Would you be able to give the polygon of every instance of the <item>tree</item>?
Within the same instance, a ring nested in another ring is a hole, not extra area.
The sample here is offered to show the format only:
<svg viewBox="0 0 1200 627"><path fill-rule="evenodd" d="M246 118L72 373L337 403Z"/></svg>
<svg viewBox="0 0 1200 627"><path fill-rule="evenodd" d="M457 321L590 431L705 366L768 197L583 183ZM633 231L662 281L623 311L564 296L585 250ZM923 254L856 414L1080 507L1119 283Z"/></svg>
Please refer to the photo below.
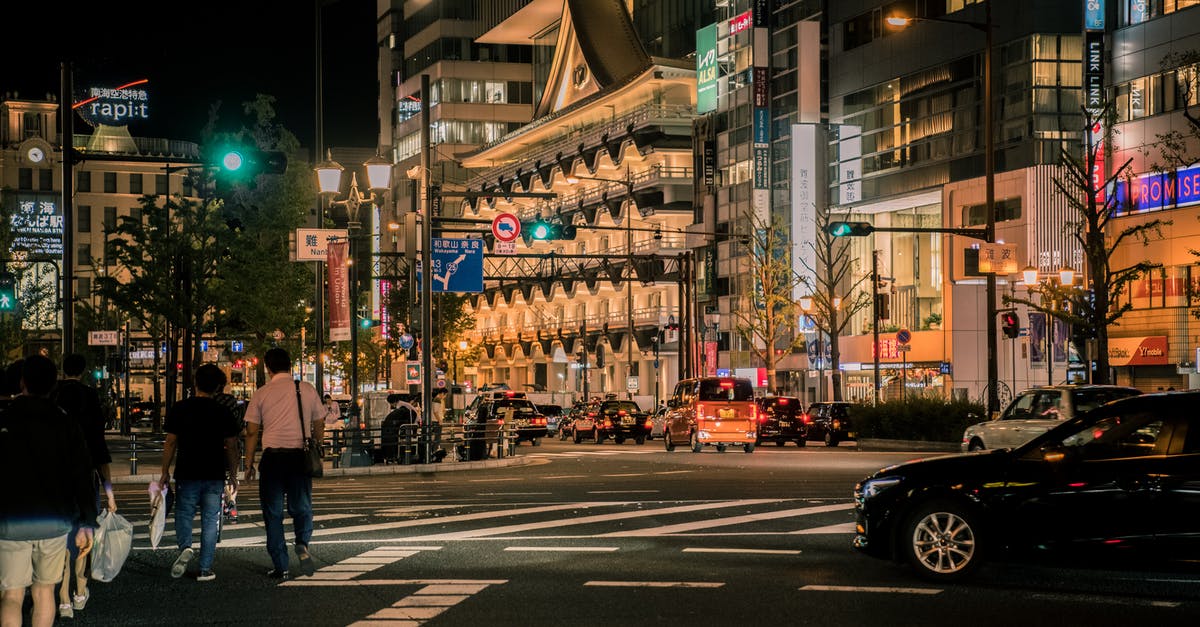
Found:
<svg viewBox="0 0 1200 627"><path fill-rule="evenodd" d="M445 345L456 345L466 332L472 330L475 325L474 315L466 308L469 301L467 294L449 293L434 293L432 297L433 303L432 322L435 354L445 360ZM394 284L384 303L384 307L388 314L388 338L385 345L388 353L394 354L399 351L398 338L406 330L411 333L415 332L412 327L406 327L405 322L410 319L409 296L408 291L404 285ZM420 324L415 319L413 325Z"/></svg>
<svg viewBox="0 0 1200 627"><path fill-rule="evenodd" d="M802 283L812 299L811 313L807 313L820 334L828 338L830 350L830 365L834 401L843 401L841 379L839 337L856 314L872 304L872 294L862 286L873 279L870 272L863 273L856 278L853 274L855 260L850 257L849 250L851 242L848 238L831 236L827 229L832 218L827 207L818 207L816 219L816 237L814 242L802 242L798 245L811 247L815 253L816 267L809 267L806 261L803 265L812 273L813 279L802 277Z"/></svg>
<svg viewBox="0 0 1200 627"><path fill-rule="evenodd" d="M1097 365L1093 383L1108 384L1111 379L1108 350L1108 329L1133 307L1130 303L1120 304L1122 295L1131 283L1156 264L1144 261L1122 268L1112 268L1111 260L1119 246L1127 240L1141 239L1144 244L1168 222L1158 219L1128 226L1109 234L1113 219L1123 210L1120 197L1105 190L1115 189L1117 180L1129 180L1132 158L1120 164L1109 177L1093 176L1098 158L1112 159L1113 106L1109 102L1097 113L1084 107L1083 156L1064 146L1061 152L1061 173L1053 182L1078 218L1066 221L1062 230L1080 244L1084 256L1086 289L1052 285L1044 286L1041 304L1013 297L1007 300L1024 304L1072 326L1076 337L1081 339L1094 338L1096 349L1095 358ZM1104 142L1096 142L1091 131L1102 121L1105 131ZM1054 306L1066 302L1066 307Z"/></svg>
<svg viewBox="0 0 1200 627"><path fill-rule="evenodd" d="M777 390L776 366L783 354L803 346L804 336L796 332L799 308L792 295L801 282L791 265L788 236L778 225L768 224L756 215L748 214L745 222L751 231L748 235L750 248L747 258L748 267L742 276L747 279L742 285L738 309L733 312L736 331L767 371L768 389Z"/></svg>

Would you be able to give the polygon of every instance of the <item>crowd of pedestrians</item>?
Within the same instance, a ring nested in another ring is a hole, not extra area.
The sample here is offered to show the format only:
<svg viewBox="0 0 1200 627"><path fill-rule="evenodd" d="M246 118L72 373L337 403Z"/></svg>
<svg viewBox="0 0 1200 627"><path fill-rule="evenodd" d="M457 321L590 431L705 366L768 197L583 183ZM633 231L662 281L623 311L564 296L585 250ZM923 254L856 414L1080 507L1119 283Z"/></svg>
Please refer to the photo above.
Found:
<svg viewBox="0 0 1200 627"><path fill-rule="evenodd" d="M56 615L66 619L85 609L92 594L88 585L89 559L101 509L116 513L109 466L112 461L104 438L105 418L97 391L79 380L87 365L80 354L64 356L61 376L53 360L37 354L9 363L0 377L0 476L10 477L0 502L0 627L23 625L27 598L32 597L31 624L40 627L52 626ZM168 489L174 478L174 521L179 555L170 568L171 577L183 577L194 558L193 533L195 514L201 515L200 548L195 580L205 582L216 578L213 568L223 493L235 495L239 484L238 465L244 455L244 482L257 479L271 567L266 576L281 580L293 576L284 531L284 510L292 518L296 575L311 575L316 571L308 546L313 531L312 482L304 467L304 438L322 440L326 426L333 427L336 404L320 397L313 385L292 379L290 354L278 348L267 351L263 360L271 379L247 401L243 422L236 399L224 392L225 375L215 364L198 367L192 396L175 404L167 414L160 490ZM255 462L260 440L263 452L257 468ZM239 446L244 427L245 447Z"/></svg>

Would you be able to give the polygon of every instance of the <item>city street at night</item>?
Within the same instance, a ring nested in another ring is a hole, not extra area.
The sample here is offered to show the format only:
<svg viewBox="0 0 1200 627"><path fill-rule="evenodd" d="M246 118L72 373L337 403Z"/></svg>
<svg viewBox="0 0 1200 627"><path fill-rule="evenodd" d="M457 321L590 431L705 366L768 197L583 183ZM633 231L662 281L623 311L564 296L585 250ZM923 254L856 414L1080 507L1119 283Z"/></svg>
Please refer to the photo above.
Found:
<svg viewBox="0 0 1200 627"><path fill-rule="evenodd" d="M121 484L118 495L121 511L135 523L136 545L120 576L112 584L93 583L91 602L72 620L79 625L155 625L200 621L213 624L402 625L696 624L960 625L968 616L971 624L1190 625L1200 604L1195 571L1108 570L1025 563L986 566L969 582L944 587L917 578L907 567L863 556L851 549L854 483L878 468L929 454L857 451L853 446L764 447L753 452L665 452L658 440L642 445L575 445L546 440L538 447L520 447L521 464L506 468L416 475L346 476L317 480L314 491L316 527L312 546L318 574L277 584L263 576L269 566L254 485L243 486L239 523L225 528L214 567L218 579L200 584L191 573L176 581L168 573L175 554L171 524L158 550L150 550L146 536L148 501L143 485Z"/></svg>

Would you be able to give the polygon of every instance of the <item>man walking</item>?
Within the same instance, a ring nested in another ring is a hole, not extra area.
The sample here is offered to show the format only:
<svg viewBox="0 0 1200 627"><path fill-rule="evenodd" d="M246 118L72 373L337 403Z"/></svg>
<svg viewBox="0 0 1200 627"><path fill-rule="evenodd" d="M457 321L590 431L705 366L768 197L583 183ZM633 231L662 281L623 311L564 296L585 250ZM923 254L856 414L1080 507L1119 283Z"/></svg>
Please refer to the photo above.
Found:
<svg viewBox="0 0 1200 627"><path fill-rule="evenodd" d="M177 544L180 554L172 566L171 577L178 578L184 574L192 558L193 518L199 505L201 517L201 533L198 581L204 582L216 579L212 569L218 537L218 523L221 512L221 500L227 476L236 489L237 482L238 440L241 427L234 415L213 397L225 386L225 374L215 364L203 364L195 373L196 396L177 402L168 413L164 427L167 434L163 450L162 473L159 483L164 493L170 478L171 464L178 452L178 461L175 466L176 493L175 504L175 525Z"/></svg>
<svg viewBox="0 0 1200 627"><path fill-rule="evenodd" d="M81 430L49 399L57 378L57 368L51 360L37 354L25 359L21 366L20 393L0 414L0 476L7 477L0 508L0 625L22 625L22 609L26 588L31 588L34 603L31 622L36 627L49 627L54 621L55 610L54 587L62 579L68 539L84 554L90 551L97 514L92 464ZM72 538L67 538L74 525L78 530Z"/></svg>
<svg viewBox="0 0 1200 627"><path fill-rule="evenodd" d="M105 418L99 395L95 389L83 383L81 378L86 368L86 358L81 354L74 353L64 356L62 364L63 376L54 393L54 398L59 407L78 425L83 434L94 469L93 480L97 511L100 509L100 492L105 493L108 511L113 512L117 510L112 488L110 467L111 457L105 438ZM59 615L65 618L73 617L75 611L83 611L90 596L88 581L88 555L79 553L68 546L70 556L64 567L64 574L59 593ZM75 589L71 595L72 581Z"/></svg>
<svg viewBox="0 0 1200 627"><path fill-rule="evenodd" d="M303 443L304 436L321 440L326 410L313 385L293 379L291 373L291 357L283 348L272 348L265 353L263 361L270 378L267 384L257 390L248 403L246 413L245 480L252 481L255 476L255 454L261 436L263 450L260 477L259 492L267 538L267 548L274 567L266 574L273 579L286 579L289 575L289 559L284 535L283 514L285 505L292 519L299 574L312 575L315 570L308 547L312 532L311 478L305 473Z"/></svg>

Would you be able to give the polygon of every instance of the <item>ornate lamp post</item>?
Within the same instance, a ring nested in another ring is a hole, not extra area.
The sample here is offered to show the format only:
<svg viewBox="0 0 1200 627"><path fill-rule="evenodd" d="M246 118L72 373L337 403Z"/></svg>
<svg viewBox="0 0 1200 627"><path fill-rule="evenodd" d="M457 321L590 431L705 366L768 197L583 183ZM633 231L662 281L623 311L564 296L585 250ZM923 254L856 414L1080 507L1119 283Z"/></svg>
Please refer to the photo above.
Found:
<svg viewBox="0 0 1200 627"><path fill-rule="evenodd" d="M341 206L346 208L349 243L351 310L357 316L359 295L358 274L355 262L357 258L357 236L362 226L359 213L362 204L378 204L382 198L373 192L390 190L392 166L390 161L377 156L370 159L363 164L366 171L369 189L374 191L366 198L359 192L356 174L352 173L350 188L347 197L343 200L329 202L330 206ZM328 151L326 160L316 165L314 169L317 175L319 192L331 196L336 195L340 190L341 176L344 168L332 158ZM351 325L351 353L350 378L351 410L357 417L359 410L358 356L358 338L359 322L354 318ZM321 328L318 333L325 332Z"/></svg>

